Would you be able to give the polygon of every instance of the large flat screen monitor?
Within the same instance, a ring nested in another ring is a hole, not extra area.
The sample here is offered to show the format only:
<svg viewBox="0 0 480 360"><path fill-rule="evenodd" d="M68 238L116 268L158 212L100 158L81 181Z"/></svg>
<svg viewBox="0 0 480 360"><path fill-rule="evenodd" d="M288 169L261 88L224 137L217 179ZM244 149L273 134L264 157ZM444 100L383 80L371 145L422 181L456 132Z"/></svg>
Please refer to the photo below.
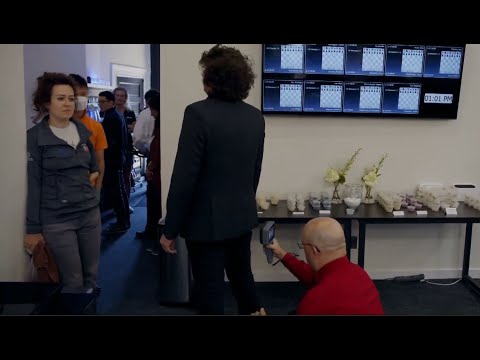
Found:
<svg viewBox="0 0 480 360"><path fill-rule="evenodd" d="M456 119L457 115L466 44L263 44L262 59L262 112L267 114L324 115L431 118Z"/></svg>

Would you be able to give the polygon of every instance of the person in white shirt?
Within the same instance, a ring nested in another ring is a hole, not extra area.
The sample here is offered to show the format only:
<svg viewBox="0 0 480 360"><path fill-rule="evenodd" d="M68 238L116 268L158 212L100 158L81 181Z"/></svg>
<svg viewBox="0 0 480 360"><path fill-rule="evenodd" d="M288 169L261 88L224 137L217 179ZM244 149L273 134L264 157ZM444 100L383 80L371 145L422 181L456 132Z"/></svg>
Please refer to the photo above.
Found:
<svg viewBox="0 0 480 360"><path fill-rule="evenodd" d="M150 109L148 105L150 99L155 95L159 96L159 92L155 89L151 89L146 92L144 97L147 105L145 109L141 111L137 118L136 124L133 131L133 143L134 147L138 150L138 152L148 157L148 154L151 142L153 139L153 133L155 120L151 113Z"/></svg>
<svg viewBox="0 0 480 360"><path fill-rule="evenodd" d="M159 98L159 91L152 89L145 93L144 97L147 105L145 109L141 111L137 118L137 120L133 134L133 143L138 152L150 158L149 152L151 143L154 137L155 118L153 116L149 105L152 98ZM144 240L152 239L156 239L156 228L151 225L152 221L148 220L154 213L151 209L153 204L157 199L153 190L153 185L151 181L147 181L147 221L144 231L136 232L136 238ZM158 255L158 253L154 248L156 247L150 247L148 250L154 255Z"/></svg>

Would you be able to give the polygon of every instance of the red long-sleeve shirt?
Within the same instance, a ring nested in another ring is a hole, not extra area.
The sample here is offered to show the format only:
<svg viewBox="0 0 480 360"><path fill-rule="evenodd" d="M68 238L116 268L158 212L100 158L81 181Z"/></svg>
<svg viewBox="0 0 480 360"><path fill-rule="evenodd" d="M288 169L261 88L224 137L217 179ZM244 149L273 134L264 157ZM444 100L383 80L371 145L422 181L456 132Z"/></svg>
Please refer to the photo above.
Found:
<svg viewBox="0 0 480 360"><path fill-rule="evenodd" d="M312 269L310 265L298 259L291 254L286 254L282 260L282 262L299 280L310 288L299 303L296 311L297 315L380 315L384 313L378 292L373 282L367 273L359 266L350 262L346 256L337 259L325 265L317 273Z"/></svg>

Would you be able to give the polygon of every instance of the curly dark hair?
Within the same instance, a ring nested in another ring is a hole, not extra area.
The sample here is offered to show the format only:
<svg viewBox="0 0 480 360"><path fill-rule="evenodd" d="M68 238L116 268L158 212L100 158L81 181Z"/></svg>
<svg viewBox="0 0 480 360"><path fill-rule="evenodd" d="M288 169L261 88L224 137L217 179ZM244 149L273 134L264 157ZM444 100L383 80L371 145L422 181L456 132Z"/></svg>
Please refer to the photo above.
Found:
<svg viewBox="0 0 480 360"><path fill-rule="evenodd" d="M71 78L74 85L81 88L88 88L88 84L86 80L81 76L77 74L69 74L70 79Z"/></svg>
<svg viewBox="0 0 480 360"><path fill-rule="evenodd" d="M247 97L256 77L252 69L252 61L235 48L218 44L202 54L199 64L202 70L203 83L212 88L210 96L224 100L233 101L242 100Z"/></svg>
<svg viewBox="0 0 480 360"><path fill-rule="evenodd" d="M50 103L51 101L52 90L55 85L66 85L71 86L74 91L74 94L76 94L73 82L71 78L67 75L63 73L44 72L44 74L37 78L37 88L33 94L33 98L34 110L40 113L44 113L48 112L46 105Z"/></svg>

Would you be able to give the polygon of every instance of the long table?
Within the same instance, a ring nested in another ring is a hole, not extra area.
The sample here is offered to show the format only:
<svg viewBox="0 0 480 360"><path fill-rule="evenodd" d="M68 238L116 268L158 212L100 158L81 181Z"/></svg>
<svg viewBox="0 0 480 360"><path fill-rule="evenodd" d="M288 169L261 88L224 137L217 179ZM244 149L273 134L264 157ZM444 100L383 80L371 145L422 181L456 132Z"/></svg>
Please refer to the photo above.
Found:
<svg viewBox="0 0 480 360"><path fill-rule="evenodd" d="M321 215L310 206L306 201L304 214L295 215L287 209L287 200L280 200L277 206L270 205L269 210L258 210L258 218L259 222L273 221L282 224L300 224L305 223L314 218L321 216L331 217L334 218L343 225L346 242L347 252L348 257L350 260L351 246L352 243L351 238L351 226L354 216L346 214L346 208L345 204L332 205L330 210L331 214L329 215Z"/></svg>
<svg viewBox="0 0 480 360"><path fill-rule="evenodd" d="M480 212L462 202L457 209L457 215L447 215L442 211L435 212L429 209L423 209L428 211L428 215L424 216L417 216L415 212L404 211L405 216L393 216L393 214L385 212L384 209L377 204L367 205L363 205L356 211L355 218L359 223L358 250L358 264L364 268L365 250L366 230L367 224L419 224L452 223L465 224L466 227L464 245L464 252L462 272L462 281L469 286L480 296L480 288L469 274L473 223L480 223Z"/></svg>
<svg viewBox="0 0 480 360"><path fill-rule="evenodd" d="M480 223L480 212L461 202L457 210L457 215L447 215L442 211L435 212L429 209L420 209L428 211L428 215L420 216L403 208L404 216L395 216L391 213L387 213L379 204L361 204L352 215L347 215L345 204L332 205L331 211L331 215L319 215L319 212L312 209L310 205L306 202L304 214L296 215L289 211L287 207L286 200L281 200L277 206L270 205L269 209L265 211L259 210L258 218L260 222L269 221L273 221L284 224L294 224L305 223L314 218L321 216L326 216L334 218L341 223L344 227L347 249L347 255L350 259L351 245L351 226L353 220L357 220L359 224L358 247L358 265L364 268L365 252L366 228L367 224L420 224L443 223L457 223L466 225L462 277L463 282L480 296L480 286L471 278L469 274L471 243L472 239L472 228L474 223Z"/></svg>

